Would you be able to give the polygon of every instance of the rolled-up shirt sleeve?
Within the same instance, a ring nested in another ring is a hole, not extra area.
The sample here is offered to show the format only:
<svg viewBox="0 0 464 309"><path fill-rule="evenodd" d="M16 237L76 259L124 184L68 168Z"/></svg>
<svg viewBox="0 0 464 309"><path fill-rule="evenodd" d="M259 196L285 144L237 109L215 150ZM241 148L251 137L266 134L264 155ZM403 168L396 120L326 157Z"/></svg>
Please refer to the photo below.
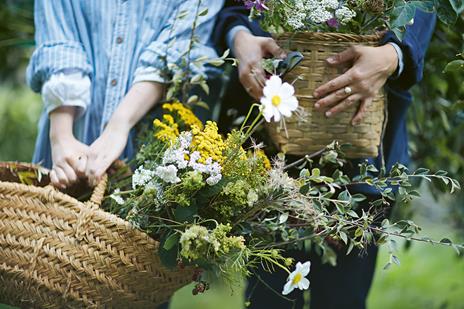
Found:
<svg viewBox="0 0 464 309"><path fill-rule="evenodd" d="M82 44L79 39L77 22L74 18L72 1L56 0L57 1L36 0L34 9L35 25L35 33L36 49L32 56L28 66L26 76L27 82L33 91L37 92L41 92L44 85L53 75L69 70L74 72L78 72L83 76L91 76L93 70L88 57Z"/></svg>
<svg viewBox="0 0 464 309"><path fill-rule="evenodd" d="M157 35L151 41L143 50L139 58L134 78L134 83L142 81L152 81L164 83L167 79L164 73L170 64L180 65L187 57L186 53L189 47L192 34L192 29L196 16L197 0L188 0L181 3L169 19L172 23L167 26ZM198 17L195 33L196 41L190 53L190 69L196 74L203 74L205 70L204 66L197 64L194 60L200 57L205 57L212 58L217 57L216 51L210 43L210 39L216 16L223 4L223 0L210 0L201 2L200 12L208 8L208 14ZM178 19L179 14L184 16Z"/></svg>
<svg viewBox="0 0 464 309"><path fill-rule="evenodd" d="M61 106L71 106L76 107L77 111L76 117L78 118L83 115L91 101L91 83L89 78L81 73L73 73L67 74L63 73L59 73L52 76L42 87L42 97L47 113L50 113Z"/></svg>

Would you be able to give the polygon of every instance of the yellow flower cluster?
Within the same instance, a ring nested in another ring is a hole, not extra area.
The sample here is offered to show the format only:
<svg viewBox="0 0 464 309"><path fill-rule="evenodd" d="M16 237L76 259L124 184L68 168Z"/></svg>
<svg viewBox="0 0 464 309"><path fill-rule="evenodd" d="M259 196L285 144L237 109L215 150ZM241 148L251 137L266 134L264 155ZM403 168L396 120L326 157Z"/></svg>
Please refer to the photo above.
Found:
<svg viewBox="0 0 464 309"><path fill-rule="evenodd" d="M175 141L179 135L179 131L178 126L175 122L173 117L169 114L165 114L164 116L163 114L163 121L158 120L160 119L156 119L152 122L156 130L155 134L154 134L156 138L165 142L175 142Z"/></svg>
<svg viewBox="0 0 464 309"><path fill-rule="evenodd" d="M226 147L222 137L218 132L218 128L216 123L212 121L207 121L205 126L203 130L197 125L192 125L192 137L191 150L199 152L201 156L198 163L204 163L210 156L214 162L215 161L221 164L225 160L223 153Z"/></svg>
<svg viewBox="0 0 464 309"><path fill-rule="evenodd" d="M191 128L191 127L196 126L201 129L203 128L203 124L202 123L195 115L192 111L192 110L186 107L181 103L180 102L176 102L174 103L167 103L162 105L163 109L169 112L173 115L175 114L181 119L179 119L182 123Z"/></svg>
<svg viewBox="0 0 464 309"><path fill-rule="evenodd" d="M271 163L269 159L266 155L264 151L260 149L259 148L256 152L256 154L257 158L261 159L263 163L263 165L266 170L271 170L272 166L271 167Z"/></svg>

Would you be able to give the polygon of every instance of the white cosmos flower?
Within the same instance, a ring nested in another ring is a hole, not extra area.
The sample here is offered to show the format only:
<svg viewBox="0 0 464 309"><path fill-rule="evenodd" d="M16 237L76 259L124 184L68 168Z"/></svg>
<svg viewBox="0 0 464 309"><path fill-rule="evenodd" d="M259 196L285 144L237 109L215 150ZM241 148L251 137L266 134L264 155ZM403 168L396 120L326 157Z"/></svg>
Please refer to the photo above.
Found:
<svg viewBox="0 0 464 309"><path fill-rule="evenodd" d="M309 287L310 281L305 277L309 274L310 270L310 265L311 263L309 261L302 264L299 261L296 265L296 268L289 276L285 285L282 293L283 295L287 295L292 292L295 288L297 288L301 290L307 290Z"/></svg>
<svg viewBox="0 0 464 309"><path fill-rule="evenodd" d="M263 115L267 122L270 122L272 117L276 123L281 120L282 116L289 117L298 107L298 101L294 94L295 91L293 86L287 83L282 83L280 76L273 75L268 81L267 79L263 92L264 96L261 98L261 103L263 107Z"/></svg>

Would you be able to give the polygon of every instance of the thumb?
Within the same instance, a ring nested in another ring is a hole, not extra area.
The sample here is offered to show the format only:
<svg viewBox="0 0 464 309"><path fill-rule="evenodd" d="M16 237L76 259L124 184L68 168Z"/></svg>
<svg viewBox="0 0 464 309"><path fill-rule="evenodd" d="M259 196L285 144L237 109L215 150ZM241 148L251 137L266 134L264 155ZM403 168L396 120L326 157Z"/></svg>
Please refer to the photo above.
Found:
<svg viewBox="0 0 464 309"><path fill-rule="evenodd" d="M334 65L342 64L352 60L356 58L357 54L357 48L353 46L347 49L342 52L328 58L327 61L329 64Z"/></svg>
<svg viewBox="0 0 464 309"><path fill-rule="evenodd" d="M263 50L265 53L270 54L275 57L278 58L285 58L286 56L286 52L276 43L274 39L270 38L268 38L264 40L263 45Z"/></svg>

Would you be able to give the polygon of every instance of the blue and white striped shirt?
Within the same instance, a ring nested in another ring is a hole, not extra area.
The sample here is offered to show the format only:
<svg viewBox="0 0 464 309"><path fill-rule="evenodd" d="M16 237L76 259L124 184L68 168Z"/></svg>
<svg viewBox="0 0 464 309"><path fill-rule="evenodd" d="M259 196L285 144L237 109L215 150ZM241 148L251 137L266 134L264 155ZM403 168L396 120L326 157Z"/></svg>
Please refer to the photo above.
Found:
<svg viewBox="0 0 464 309"><path fill-rule="evenodd" d="M198 0L35 0L36 49L32 56L27 72L27 82L34 91L40 92L44 84L53 76L60 74L70 74L81 73L83 77L91 79L90 102L82 117L75 120L75 136L84 143L91 144L101 133L105 125L121 100L134 82L146 80L163 82L161 71L165 66L164 56L168 63L179 63L189 43ZM201 8L208 8L208 15L200 17L196 32L199 42L191 53L192 59L200 56L215 57L215 51L209 44L209 40L216 16L223 4L223 0L201 0ZM46 105L39 123L39 132L33 162L40 162L46 167L51 167L51 158L48 110ZM129 158L133 153L132 144L130 140L123 155ZM187 14L180 19L175 16Z"/></svg>

